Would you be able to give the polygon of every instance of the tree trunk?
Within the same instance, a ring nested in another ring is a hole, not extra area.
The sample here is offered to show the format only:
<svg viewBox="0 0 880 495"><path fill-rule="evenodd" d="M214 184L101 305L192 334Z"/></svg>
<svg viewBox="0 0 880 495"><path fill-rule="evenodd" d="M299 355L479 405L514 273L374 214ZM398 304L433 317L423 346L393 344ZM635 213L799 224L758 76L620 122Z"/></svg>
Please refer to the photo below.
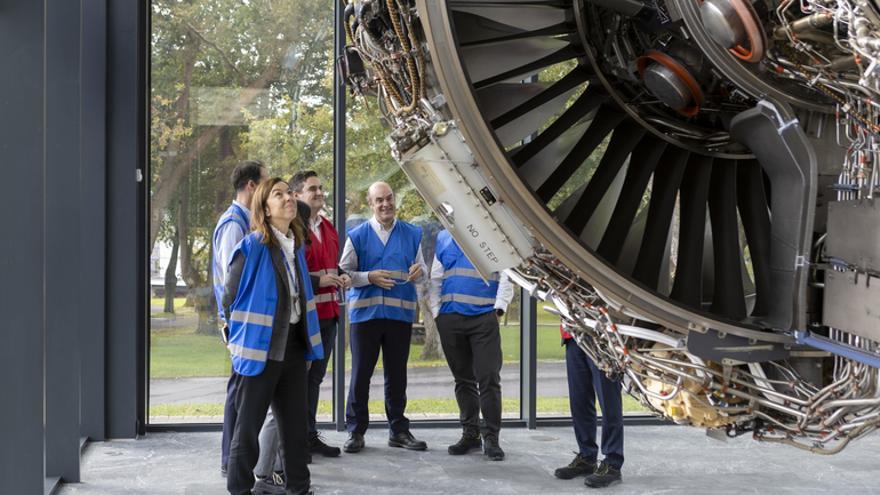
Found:
<svg viewBox="0 0 880 495"><path fill-rule="evenodd" d="M172 242L172 249L169 263L165 272L165 292L164 313L174 313L174 300L176 293L177 280L176 271L179 247L179 237L175 235Z"/></svg>
<svg viewBox="0 0 880 495"><path fill-rule="evenodd" d="M190 198L188 185L184 183L181 188L179 213L178 218L178 235L180 246L180 256L181 272L189 290L189 300L196 311L197 317L197 323L196 334L211 335L216 334L218 327L216 305L213 294L213 288L202 275L204 271L195 265L193 253L194 245L190 229L189 206Z"/></svg>
<svg viewBox="0 0 880 495"><path fill-rule="evenodd" d="M428 301L424 299L419 301L419 305L422 314L425 331L425 339L423 348L420 356L420 360L434 360L444 358L440 337L436 324L432 316L432 313Z"/></svg>

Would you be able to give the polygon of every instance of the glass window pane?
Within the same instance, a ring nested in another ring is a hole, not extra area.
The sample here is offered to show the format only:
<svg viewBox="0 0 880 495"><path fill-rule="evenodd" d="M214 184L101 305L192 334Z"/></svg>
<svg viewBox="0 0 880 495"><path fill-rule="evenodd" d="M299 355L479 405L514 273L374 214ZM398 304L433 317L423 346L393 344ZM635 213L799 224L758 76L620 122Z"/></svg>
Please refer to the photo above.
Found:
<svg viewBox="0 0 880 495"><path fill-rule="evenodd" d="M297 169L310 168L320 172L327 190L332 192L332 10L330 2L313 0L286 0L251 2L220 0L198 0L191 2L156 0L151 3L150 172L150 401L149 422L221 422L230 365L227 352L219 337L212 277L212 234L218 218L235 197L230 173L241 160L259 160L266 164L270 176L290 177ZM319 420L329 420L329 394L325 391Z"/></svg>

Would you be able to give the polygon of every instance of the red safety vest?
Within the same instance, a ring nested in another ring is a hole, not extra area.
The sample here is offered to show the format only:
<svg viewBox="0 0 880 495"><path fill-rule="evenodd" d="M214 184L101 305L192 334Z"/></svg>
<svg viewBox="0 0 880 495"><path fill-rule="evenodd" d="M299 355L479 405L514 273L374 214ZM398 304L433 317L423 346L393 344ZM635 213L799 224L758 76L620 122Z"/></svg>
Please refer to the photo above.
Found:
<svg viewBox="0 0 880 495"><path fill-rule="evenodd" d="M570 333L565 330L563 325L560 325L560 333L563 340L572 339L573 337Z"/></svg>
<svg viewBox="0 0 880 495"><path fill-rule="evenodd" d="M338 264L339 246L338 235L335 228L329 220L323 218L319 226L322 242L309 228L310 242L306 249L306 259L310 275L319 276L326 274L338 274ZM317 304L318 319L329 319L339 316L338 291L334 286L319 288L316 285L315 300Z"/></svg>

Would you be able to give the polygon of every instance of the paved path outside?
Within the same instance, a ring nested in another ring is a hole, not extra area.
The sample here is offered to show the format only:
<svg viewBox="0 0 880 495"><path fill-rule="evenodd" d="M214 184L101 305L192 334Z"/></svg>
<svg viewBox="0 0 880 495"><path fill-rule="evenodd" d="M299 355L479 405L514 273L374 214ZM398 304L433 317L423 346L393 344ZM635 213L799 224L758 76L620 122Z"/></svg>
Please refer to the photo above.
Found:
<svg viewBox="0 0 880 495"><path fill-rule="evenodd" d="M224 403L227 377L200 377L201 378L154 379L150 381L150 404ZM407 397L411 399L440 398L453 398L453 378L447 366L409 368L408 376ZM568 395L564 362L539 362L537 374L539 382L539 394L545 396L560 397ZM504 397L519 398L520 371L518 362L506 364L502 369L502 384ZM382 370L377 370L371 382L370 397L376 399L384 398ZM325 398L329 397L332 389L332 378L328 375L322 384L321 396Z"/></svg>

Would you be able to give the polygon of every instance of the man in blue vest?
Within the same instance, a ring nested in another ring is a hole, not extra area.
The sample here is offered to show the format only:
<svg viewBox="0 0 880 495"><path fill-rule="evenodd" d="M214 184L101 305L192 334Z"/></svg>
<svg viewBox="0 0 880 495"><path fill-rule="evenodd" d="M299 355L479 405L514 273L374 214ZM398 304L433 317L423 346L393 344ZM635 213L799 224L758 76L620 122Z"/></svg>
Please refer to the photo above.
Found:
<svg viewBox="0 0 880 495"><path fill-rule="evenodd" d="M213 283L215 296L218 306L219 320L221 329L226 326L226 319L222 309L222 299L229 263L236 246L250 231L250 206L254 192L259 184L268 178L268 173L264 165L258 161L243 161L234 168L231 178L236 197L219 219L213 235ZM224 409L224 419L221 443L221 474L226 475L230 447L237 415L234 402L239 376L233 370L227 384L227 394ZM261 453L257 473L260 478L274 479L275 484L283 484L280 475L272 476L274 468L280 471L280 462L276 461L279 442L274 418L270 410L260 438L271 438L273 442L263 442L271 445ZM224 341L228 338L224 335Z"/></svg>
<svg viewBox="0 0 880 495"><path fill-rule="evenodd" d="M429 289L429 297L444 352L455 382L455 395L459 408L463 434L458 442L448 447L449 455L462 455L481 447L485 455L492 461L502 461L505 456L498 439L501 424L502 404L500 373L503 358L498 318L504 314L513 296L513 290L506 274L493 273L487 281L477 272L448 231L444 230L438 234L435 255L432 265Z"/></svg>
<svg viewBox="0 0 880 495"><path fill-rule="evenodd" d="M370 186L367 197L373 215L370 220L350 230L341 257L340 268L350 274L352 282L348 303L351 326L352 369L346 413L347 430L350 435L343 448L350 454L364 449L364 435L369 423L368 401L370 381L381 349L385 381L385 408L390 427L389 446L415 450L426 450L426 442L415 439L409 430L409 420L405 417L407 368L413 322L419 297L416 291L423 292L426 269L421 251L421 230L413 225L396 219L395 195L389 185L378 181Z"/></svg>

